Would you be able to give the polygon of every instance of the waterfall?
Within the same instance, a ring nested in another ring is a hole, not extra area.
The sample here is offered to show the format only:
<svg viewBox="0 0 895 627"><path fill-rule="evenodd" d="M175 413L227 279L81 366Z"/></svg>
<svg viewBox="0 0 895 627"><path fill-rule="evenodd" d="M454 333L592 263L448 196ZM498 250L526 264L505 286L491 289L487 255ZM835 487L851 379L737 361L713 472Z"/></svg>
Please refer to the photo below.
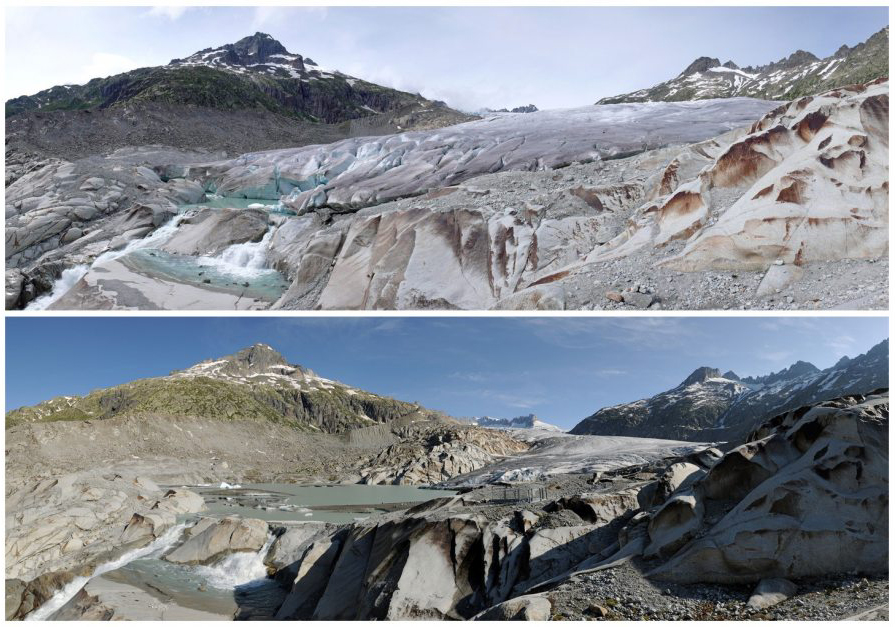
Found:
<svg viewBox="0 0 895 627"><path fill-rule="evenodd" d="M274 230L270 227L262 239L257 242L249 242L231 245L215 257L203 256L198 258L199 265L213 266L220 274L249 278L255 277L268 270L267 263L267 251Z"/></svg>
<svg viewBox="0 0 895 627"><path fill-rule="evenodd" d="M95 577L117 569L137 559L163 553L177 542L186 526L185 524L180 524L171 528L151 543L143 547L127 552L115 560L97 566L92 575L78 577L62 588L51 598L37 609L26 616L26 620L46 620L62 607L80 591L88 581Z"/></svg>
<svg viewBox="0 0 895 627"><path fill-rule="evenodd" d="M179 213L172 218L168 222L161 226L144 238L131 240L127 245L120 249L116 250L110 250L103 253L95 259L94 264L122 257L137 249L152 248L167 241L176 231L181 221L186 217L187 213Z"/></svg>
<svg viewBox="0 0 895 627"><path fill-rule="evenodd" d="M86 264L82 264L63 270L59 279L54 282L51 291L30 302L25 308L27 310L43 310L58 299L74 286L87 272L90 267Z"/></svg>
<svg viewBox="0 0 895 627"><path fill-rule="evenodd" d="M150 247L164 242L172 236L186 214L177 214L170 220L158 228L145 238L132 240L127 245L120 249L107 251L98 256L91 265L83 264L64 270L59 278L55 281L50 292L34 300L25 307L26 310L43 310L62 296L74 286L95 264L119 258L137 249Z"/></svg>
<svg viewBox="0 0 895 627"><path fill-rule="evenodd" d="M205 579L209 586L227 590L259 580L266 579L268 575L264 560L275 538L274 534L269 534L266 543L257 553L241 552L232 554L215 564L208 566L196 566L196 572Z"/></svg>

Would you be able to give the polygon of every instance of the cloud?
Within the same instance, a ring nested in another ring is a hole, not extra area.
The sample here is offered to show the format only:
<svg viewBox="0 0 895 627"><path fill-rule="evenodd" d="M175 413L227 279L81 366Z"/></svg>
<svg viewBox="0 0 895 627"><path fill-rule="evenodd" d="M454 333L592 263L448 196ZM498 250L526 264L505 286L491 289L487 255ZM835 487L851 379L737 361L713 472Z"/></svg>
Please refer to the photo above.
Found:
<svg viewBox="0 0 895 627"><path fill-rule="evenodd" d="M831 338L827 341L827 345L837 352L839 356L846 354L855 349L856 340L851 336L842 334Z"/></svg>
<svg viewBox="0 0 895 627"><path fill-rule="evenodd" d="M111 53L100 52L92 54L90 63L82 67L79 73L80 77L80 83L85 83L93 78L102 78L135 69L141 65L138 61L122 55Z"/></svg>
<svg viewBox="0 0 895 627"><path fill-rule="evenodd" d="M625 346L626 350L653 350L655 343L660 342L665 346L695 345L702 334L698 326L686 319L665 317L659 318L640 317L623 319L610 317L564 319L551 317L547 318L521 318L518 322L523 328L543 341L565 349L586 349L601 348L609 344L620 344Z"/></svg>
<svg viewBox="0 0 895 627"><path fill-rule="evenodd" d="M449 378L470 382L475 382L477 383L486 381L488 377L482 373L474 372L455 372L448 374Z"/></svg>
<svg viewBox="0 0 895 627"><path fill-rule="evenodd" d="M599 369L594 372L595 375L599 377L628 375L628 371L619 369L606 368L604 369Z"/></svg>
<svg viewBox="0 0 895 627"><path fill-rule="evenodd" d="M758 356L759 358L776 363L783 362L788 362L791 358L793 354L792 351L763 351Z"/></svg>
<svg viewBox="0 0 895 627"><path fill-rule="evenodd" d="M520 396L498 392L486 391L483 395L490 397L510 407L521 409L531 409L544 403L544 399L540 398Z"/></svg>
<svg viewBox="0 0 895 627"><path fill-rule="evenodd" d="M259 6L253 9L251 24L251 30L267 28L301 22L309 18L313 18L319 21L326 20L328 13L328 7L293 7Z"/></svg>
<svg viewBox="0 0 895 627"><path fill-rule="evenodd" d="M182 15L193 7L180 5L178 6L153 6L142 15L146 16L167 18L168 20L175 21L179 19Z"/></svg>

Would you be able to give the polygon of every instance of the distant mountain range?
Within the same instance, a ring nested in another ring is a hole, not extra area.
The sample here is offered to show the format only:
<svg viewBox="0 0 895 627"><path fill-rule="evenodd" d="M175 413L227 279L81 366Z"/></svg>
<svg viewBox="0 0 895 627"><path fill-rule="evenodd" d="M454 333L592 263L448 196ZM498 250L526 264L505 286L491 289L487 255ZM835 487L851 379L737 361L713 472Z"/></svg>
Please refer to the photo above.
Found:
<svg viewBox="0 0 895 627"><path fill-rule="evenodd" d="M764 420L794 408L850 394L865 394L888 386L888 339L852 360L845 356L829 368L822 370L807 362L799 361L784 370L761 377L741 378L731 371L724 373L715 368L703 367L697 369L678 386L649 398L601 409L577 424L569 433L581 434L645 437L700 441L733 440L748 433Z"/></svg>
<svg viewBox="0 0 895 627"><path fill-rule="evenodd" d="M257 344L231 355L205 361L167 376L139 380L109 388L95 390L84 396L57 397L34 406L16 409L6 413L6 428L25 422L41 422L81 420L101 420L121 416L185 416L218 420L247 420L268 421L288 425L304 431L335 433L400 419L433 418L442 416L418 405L375 394L321 377L308 368L291 364L269 345Z"/></svg>
<svg viewBox="0 0 895 627"><path fill-rule="evenodd" d="M482 427L502 429L531 429L560 432L564 431L559 427L539 420L535 414L529 414L508 419L496 418L487 416L468 418L467 420Z"/></svg>
<svg viewBox="0 0 895 627"><path fill-rule="evenodd" d="M742 68L732 61L722 63L717 58L699 57L678 76L647 89L601 99L595 104L696 100L744 96L772 100L790 100L851 84L864 83L880 77L888 77L888 50L889 30L887 26L872 36L868 40L853 47L841 46L834 55L821 59L809 52L799 50L787 57L763 66Z"/></svg>
<svg viewBox="0 0 895 627"><path fill-rule="evenodd" d="M334 69L326 69L311 59L292 53L270 35L259 32L231 44L202 50L162 66L142 68L109 77L93 79L83 85L63 85L6 101L7 135L32 148L48 142L63 129L81 136L81 142L111 149L126 145L157 143L178 146L178 132L189 139L183 147L235 148L244 151L273 147L335 141L348 136L386 134L404 130L436 128L475 118L449 108L446 104L356 78ZM239 125L231 130L245 136L240 144L239 138L216 139L216 126ZM205 124L198 120L205 139L190 127L196 125L196 113L217 114ZM100 143L97 133L105 136L106 145ZM9 118L16 116L24 119L11 123Z"/></svg>

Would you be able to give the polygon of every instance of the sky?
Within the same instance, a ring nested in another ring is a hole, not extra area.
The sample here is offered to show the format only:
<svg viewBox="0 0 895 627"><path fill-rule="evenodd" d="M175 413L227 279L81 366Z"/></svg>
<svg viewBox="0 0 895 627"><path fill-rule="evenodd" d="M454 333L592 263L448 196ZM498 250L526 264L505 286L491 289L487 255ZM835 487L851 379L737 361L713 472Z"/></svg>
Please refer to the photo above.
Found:
<svg viewBox="0 0 895 627"><path fill-rule="evenodd" d="M733 60L741 66L765 64L782 58L801 48L823 58L845 44L854 46L888 24L888 7L192 7L168 7L6 7L5 93L7 99L66 83L80 83L144 66L161 65L204 48L233 42L256 31L270 33L292 52L308 56L323 66L390 87L415 92L466 111L534 104L542 109L583 106L605 97L650 86L676 76L699 55Z"/></svg>
<svg viewBox="0 0 895 627"><path fill-rule="evenodd" d="M258 342L272 345L291 363L308 367L323 376L376 393L438 409L456 417L488 415L504 419L535 412L541 419L567 429L602 407L644 398L678 385L695 369L704 365L734 371L741 376L760 375L780 370L801 358L823 369L834 364L842 355L857 356L889 336L886 317L752 317L503 317L103 317L7 317L6 322L6 409L29 405L60 395L77 395L144 377L161 376L205 360L227 355Z"/></svg>

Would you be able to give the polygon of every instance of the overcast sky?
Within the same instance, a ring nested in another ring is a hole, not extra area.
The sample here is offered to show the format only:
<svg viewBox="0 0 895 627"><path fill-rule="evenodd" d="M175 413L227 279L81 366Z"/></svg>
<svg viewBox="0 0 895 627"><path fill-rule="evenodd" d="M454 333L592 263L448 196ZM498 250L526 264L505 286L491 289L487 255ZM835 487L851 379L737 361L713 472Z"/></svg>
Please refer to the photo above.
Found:
<svg viewBox="0 0 895 627"><path fill-rule="evenodd" d="M200 317L30 318L7 318L6 375L7 409L32 404L59 395L79 394L144 377L165 375L207 359L227 355L260 341L272 345L292 363L301 364L328 378L460 416L488 415L507 418L532 412L547 421L568 428L600 408L645 397L676 386L701 365L733 370L741 376L765 374L785 368L800 358L826 369L844 355L854 357L889 336L886 317L762 318L757 317L446 318L340 318Z"/></svg>
<svg viewBox="0 0 895 627"><path fill-rule="evenodd" d="M157 7L153 9L136 7L7 8L5 93L7 99L60 84L77 83L143 66L160 65L204 48L230 43L256 31L268 32L293 52L357 77L442 100L461 110L510 107L533 103L542 109L586 105L602 97L647 87L677 75L697 56L712 56L744 66L773 62L801 48L824 58L843 44L857 44L888 24L888 7L605 8L480 8L476 7L418 8Z"/></svg>

